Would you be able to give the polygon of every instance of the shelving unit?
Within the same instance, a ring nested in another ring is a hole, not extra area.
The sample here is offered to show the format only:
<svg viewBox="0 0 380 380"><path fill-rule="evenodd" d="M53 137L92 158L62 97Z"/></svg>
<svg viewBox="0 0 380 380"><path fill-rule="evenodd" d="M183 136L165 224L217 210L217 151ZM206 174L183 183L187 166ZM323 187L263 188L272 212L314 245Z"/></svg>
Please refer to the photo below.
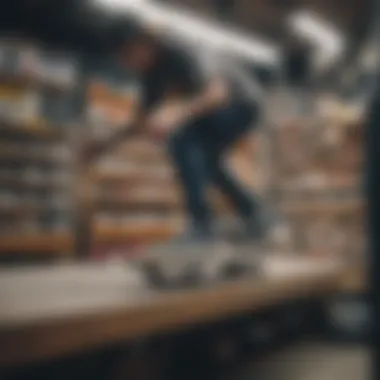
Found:
<svg viewBox="0 0 380 380"><path fill-rule="evenodd" d="M277 155L275 161L275 178L274 191L276 204L292 224L296 232L298 250L303 251L314 251L329 255L334 254L349 257L363 257L365 249L364 228L364 219L365 207L362 193L363 173L363 131L361 115L343 104L338 105L334 103L330 108L325 105L325 110L318 109L319 120L317 125L310 127L296 122L281 126L275 133L274 145ZM330 113L325 112L328 108Z"/></svg>
<svg viewBox="0 0 380 380"><path fill-rule="evenodd" d="M74 84L75 71L70 57L56 53L52 53L32 42L16 40L1 40L0 45L0 235L0 256L17 253L29 255L30 253L71 254L67 237L61 237L68 234L71 228L72 210L71 187L72 187L73 155L69 137L70 133L69 110L65 108Z"/></svg>

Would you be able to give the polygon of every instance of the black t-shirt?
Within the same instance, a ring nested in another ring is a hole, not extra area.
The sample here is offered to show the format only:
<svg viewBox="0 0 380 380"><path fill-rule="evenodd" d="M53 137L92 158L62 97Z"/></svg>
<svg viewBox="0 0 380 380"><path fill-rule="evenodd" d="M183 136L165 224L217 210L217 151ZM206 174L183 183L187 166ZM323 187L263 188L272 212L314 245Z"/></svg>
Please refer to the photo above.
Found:
<svg viewBox="0 0 380 380"><path fill-rule="evenodd" d="M142 85L142 101L144 109L149 109L165 98L166 96L176 94L180 96L190 96L202 91L206 83L206 78L201 66L197 60L197 57L175 46L163 46L160 52L158 61L152 69L141 79Z"/></svg>
<svg viewBox="0 0 380 380"><path fill-rule="evenodd" d="M253 104L257 104L262 96L260 87L253 76L240 68L237 64L232 62L226 57L220 56L214 53L206 54L198 54L191 50L184 50L177 46L163 46L158 62L154 68L142 78L142 98L143 109L148 110L156 105L168 94L174 93L180 96L191 96L201 92L206 86L209 80L213 77L218 77L225 81L229 89L229 93L230 103L247 105L249 107Z"/></svg>

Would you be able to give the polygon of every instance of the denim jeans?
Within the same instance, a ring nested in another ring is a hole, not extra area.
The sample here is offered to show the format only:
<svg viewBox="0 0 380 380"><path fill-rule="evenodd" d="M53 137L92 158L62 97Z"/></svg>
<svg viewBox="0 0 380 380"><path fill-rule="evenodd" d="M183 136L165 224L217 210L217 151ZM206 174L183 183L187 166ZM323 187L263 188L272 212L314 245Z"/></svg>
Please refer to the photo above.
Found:
<svg viewBox="0 0 380 380"><path fill-rule="evenodd" d="M209 184L214 185L227 197L235 208L240 217L244 219L249 218L255 214L257 202L229 171L225 165L224 159L226 150L238 139L253 129L258 117L258 110L255 105L239 104L230 104L198 120L194 120L186 125L181 126L168 138L168 150L182 185L188 212L194 229L201 233L211 233L213 229L213 215L206 197L206 191Z"/></svg>

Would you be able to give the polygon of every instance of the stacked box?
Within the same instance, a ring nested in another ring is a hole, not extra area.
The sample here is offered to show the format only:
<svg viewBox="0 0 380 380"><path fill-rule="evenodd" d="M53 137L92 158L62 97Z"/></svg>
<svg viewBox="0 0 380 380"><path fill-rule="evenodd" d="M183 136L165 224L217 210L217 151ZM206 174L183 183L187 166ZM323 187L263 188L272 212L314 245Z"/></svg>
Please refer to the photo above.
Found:
<svg viewBox="0 0 380 380"><path fill-rule="evenodd" d="M324 209L307 211L302 214L287 213L286 215L293 224L296 231L296 245L300 250L315 254L319 254L328 255L332 254L340 256L352 258L359 254L363 253L365 248L364 233L364 216L360 206L358 207L352 203L346 205L338 210L333 207Z"/></svg>
<svg viewBox="0 0 380 380"><path fill-rule="evenodd" d="M319 126L313 130L305 128L301 125L294 124L275 131L273 154L274 158L274 167L276 181L273 185L276 189L289 192L308 193L335 190L349 190L358 189L360 185L363 163L361 127L357 126L337 126L333 125L325 126Z"/></svg>
<svg viewBox="0 0 380 380"><path fill-rule="evenodd" d="M278 207L283 210L285 216L293 227L295 232L295 245L300 251L318 254L334 254L346 257L352 257L363 254L365 250L364 226L365 216L362 190L363 176L363 129L361 120L344 119L336 117L322 120L319 125L310 126L300 123L292 123L288 125L282 125L275 129L273 141L275 179L272 184L279 201Z"/></svg>

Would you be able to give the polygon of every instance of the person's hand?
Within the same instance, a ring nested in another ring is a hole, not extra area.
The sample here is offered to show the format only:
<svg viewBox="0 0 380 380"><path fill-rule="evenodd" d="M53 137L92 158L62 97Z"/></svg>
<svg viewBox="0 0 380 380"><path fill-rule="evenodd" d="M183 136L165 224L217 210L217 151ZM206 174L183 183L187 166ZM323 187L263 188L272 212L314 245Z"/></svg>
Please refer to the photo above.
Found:
<svg viewBox="0 0 380 380"><path fill-rule="evenodd" d="M165 105L161 107L155 112L151 116L148 122L150 130L153 135L158 138L163 138L180 125L186 120L186 116L185 109L183 105L178 103L170 103L172 104Z"/></svg>

